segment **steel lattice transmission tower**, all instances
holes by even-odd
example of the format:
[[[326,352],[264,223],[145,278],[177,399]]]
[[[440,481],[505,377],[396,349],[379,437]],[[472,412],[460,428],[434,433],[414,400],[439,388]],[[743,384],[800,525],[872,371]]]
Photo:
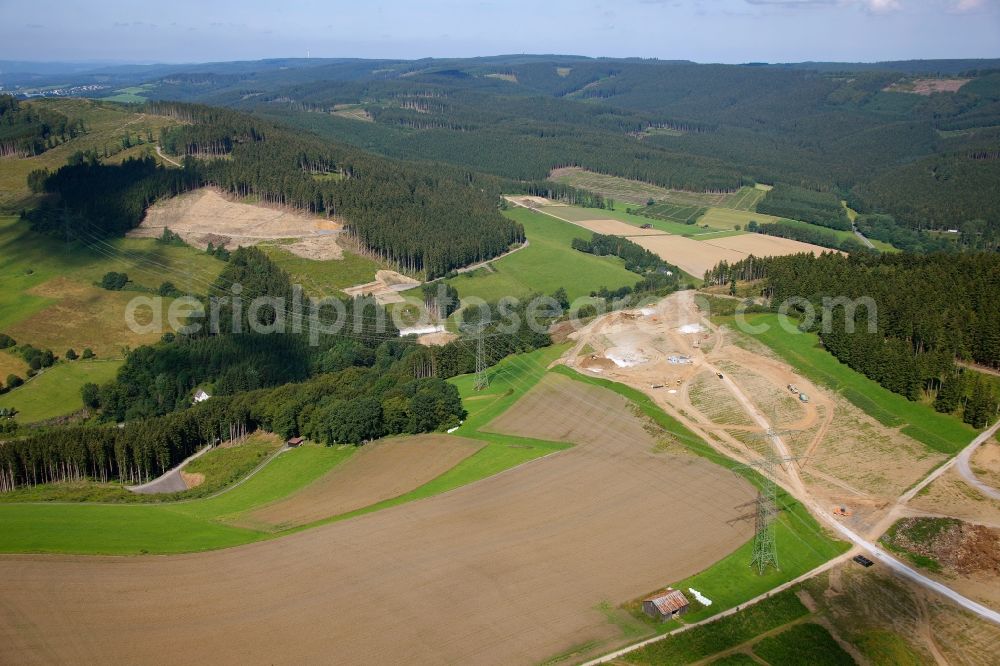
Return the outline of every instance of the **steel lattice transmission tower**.
[[[476,366],[474,382],[474,390],[479,391],[486,390],[489,386],[488,367],[485,354],[485,341],[484,334],[485,326],[480,323],[476,328],[475,332],[476,338]]]
[[[797,458],[789,456],[782,457],[771,455],[760,460],[740,466],[744,468],[755,469],[761,473],[763,481],[759,489],[756,504],[755,534],[750,566],[755,567],[761,576],[771,566],[780,570],[776,549],[774,530],[774,521],[778,513],[776,501],[776,485],[774,478],[776,468]]]

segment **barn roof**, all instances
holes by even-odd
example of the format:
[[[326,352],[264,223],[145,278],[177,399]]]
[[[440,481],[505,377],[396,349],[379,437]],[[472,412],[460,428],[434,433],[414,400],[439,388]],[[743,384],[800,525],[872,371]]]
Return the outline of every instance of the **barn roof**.
[[[680,590],[669,590],[663,594],[645,600],[653,603],[656,608],[663,614],[669,614],[679,610],[689,605],[688,601],[684,595]]]

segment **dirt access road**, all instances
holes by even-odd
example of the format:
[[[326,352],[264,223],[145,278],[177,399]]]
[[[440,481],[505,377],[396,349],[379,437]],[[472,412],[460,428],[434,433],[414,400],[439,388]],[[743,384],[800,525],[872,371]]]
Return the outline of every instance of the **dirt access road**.
[[[638,311],[613,313],[600,318],[569,337],[577,342],[561,359],[565,364],[627,384],[644,392],[668,412],[724,454],[746,462],[772,453],[783,457],[793,454],[780,429],[787,426],[760,407],[768,402],[768,394],[787,394],[786,383],[794,383],[813,398],[805,407],[805,418],[786,411],[786,418],[797,418],[794,428],[799,431],[814,426],[822,411],[825,422],[807,449],[812,452],[821,451],[836,402],[780,361],[769,359],[726,344],[724,332],[714,326],[699,312],[692,292],[680,292]],[[906,502],[907,494],[884,503],[876,514],[882,520],[867,533],[861,533],[833,515],[826,500],[816,497],[799,473],[803,461],[782,465],[776,480],[807,507],[820,522],[891,569],[985,619],[1000,625],[999,613],[918,572],[893,557],[873,541],[888,526],[897,507]],[[719,414],[709,415],[692,400],[688,390],[693,379],[707,372],[717,375],[730,400],[757,425],[758,438],[734,438],[744,426],[733,427],[731,418],[719,423]],[[740,370],[750,369],[772,385],[759,384],[748,392],[745,377],[735,377],[719,368],[726,362],[738,361]],[[978,444],[992,436],[991,431],[978,436],[965,453],[970,454]],[[716,396],[712,403],[724,402],[725,396]]]
[[[753,488],[737,476],[694,456],[655,451],[655,442],[619,395],[553,374],[512,408],[514,415],[489,427],[536,433],[534,408],[559,418],[542,422],[552,435],[578,442],[577,446],[440,496],[264,542],[222,551],[179,556],[110,558],[28,555],[0,556],[0,639],[4,659],[13,663],[161,663],[180,649],[200,661],[222,664],[283,663],[533,664],[588,644],[579,660],[622,645],[621,631],[600,608],[615,606],[699,571],[747,541],[753,528],[744,521],[730,522],[753,497]]]

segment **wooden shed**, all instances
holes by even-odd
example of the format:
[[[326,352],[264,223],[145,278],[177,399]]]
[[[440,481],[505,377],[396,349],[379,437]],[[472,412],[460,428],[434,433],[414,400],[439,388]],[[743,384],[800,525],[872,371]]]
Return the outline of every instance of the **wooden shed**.
[[[286,445],[291,448],[297,447],[305,441],[305,437],[294,437],[287,440]]]
[[[642,606],[645,613],[652,618],[662,621],[669,620],[685,614],[689,608],[689,602],[681,591],[668,588],[668,590],[662,594],[643,600]]]

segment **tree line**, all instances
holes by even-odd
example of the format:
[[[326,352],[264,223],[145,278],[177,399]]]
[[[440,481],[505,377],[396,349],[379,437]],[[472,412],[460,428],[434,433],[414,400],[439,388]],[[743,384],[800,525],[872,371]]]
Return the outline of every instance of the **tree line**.
[[[156,477],[206,445],[221,443],[234,425],[248,433],[261,428],[289,437],[302,434],[325,444],[359,444],[385,435],[425,432],[456,424],[465,416],[456,388],[438,378],[412,379],[400,382],[376,368],[355,368],[320,376],[307,382],[213,398],[188,409],[152,418],[127,421],[121,426],[72,426],[48,429],[0,444],[0,492],[26,485],[89,479],[101,482],[142,483]]]
[[[805,227],[784,222],[772,222],[760,224],[752,220],[746,227],[747,231],[795,240],[845,252],[852,253],[872,251],[858,239],[854,237],[841,238],[829,231],[815,226]]]
[[[420,272],[431,279],[468,264],[493,258],[524,239],[523,227],[499,214],[497,191],[476,187],[471,176],[460,180],[451,174],[407,165],[311,137],[303,137],[242,114],[223,109],[156,102],[148,110],[194,123],[165,129],[161,141],[186,155],[183,169],[168,169],[157,165],[153,158],[129,159],[118,165],[103,164],[94,156],[44,177],[44,190],[59,196],[55,201],[27,214],[37,230],[63,234],[79,226],[91,233],[117,236],[137,225],[155,200],[204,185],[213,185],[238,197],[252,197],[269,204],[287,206],[346,219],[346,230],[364,250],[409,272]],[[217,155],[227,150],[226,159],[196,159],[194,155]],[[336,178],[317,178],[316,174],[335,174]]]
[[[746,279],[763,280],[762,291],[775,305],[804,297],[821,313],[824,298],[870,299],[874,313],[864,304],[851,311],[842,306],[832,308],[832,327],[823,327],[819,318],[812,322],[826,349],[844,363],[895,392],[915,401],[927,393],[935,397],[935,408],[949,413],[959,407],[955,396],[966,390],[962,418],[978,428],[994,415],[999,398],[987,382],[970,380],[955,364],[956,359],[996,368],[1000,365],[1000,254],[972,253],[915,255],[904,253],[843,255],[826,253],[818,257],[809,254],[770,258],[749,258],[730,265],[719,265],[705,275],[714,284]],[[876,330],[868,331],[868,315],[875,314]]]

